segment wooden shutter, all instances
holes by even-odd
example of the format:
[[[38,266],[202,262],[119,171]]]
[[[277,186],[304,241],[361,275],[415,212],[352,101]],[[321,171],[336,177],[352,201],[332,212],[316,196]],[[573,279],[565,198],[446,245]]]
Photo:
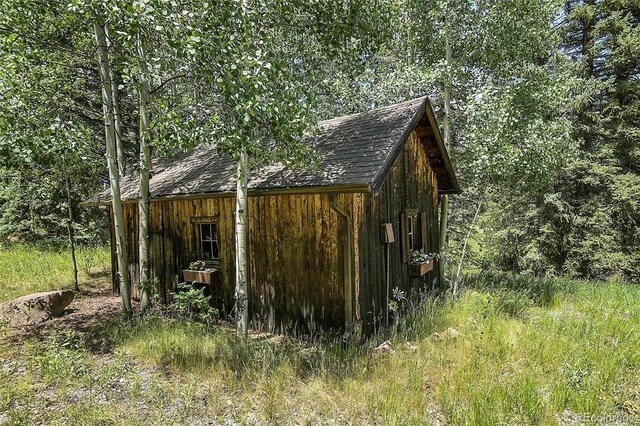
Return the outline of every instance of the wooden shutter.
[[[420,215],[421,237],[421,246],[425,253],[429,252],[428,248],[427,229],[427,213],[425,212],[421,212]]]
[[[408,223],[408,217],[406,213],[401,213],[401,236],[402,234],[401,242],[401,246],[402,262],[407,264],[410,260],[409,244]]]

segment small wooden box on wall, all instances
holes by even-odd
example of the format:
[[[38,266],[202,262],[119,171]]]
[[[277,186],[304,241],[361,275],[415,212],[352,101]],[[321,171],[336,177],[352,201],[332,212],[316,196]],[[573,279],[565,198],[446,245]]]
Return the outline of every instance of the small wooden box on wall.
[[[381,242],[385,244],[395,243],[395,238],[393,230],[393,227],[391,223],[382,223],[380,226],[380,234]]]
[[[429,261],[418,263],[409,263],[408,267],[409,271],[409,277],[421,277],[433,269],[434,263],[433,259],[427,260]]]
[[[216,280],[215,276],[218,271],[216,269],[198,270],[191,270],[187,269],[183,271],[183,277],[185,282],[194,283],[192,282],[210,285],[215,284]]]

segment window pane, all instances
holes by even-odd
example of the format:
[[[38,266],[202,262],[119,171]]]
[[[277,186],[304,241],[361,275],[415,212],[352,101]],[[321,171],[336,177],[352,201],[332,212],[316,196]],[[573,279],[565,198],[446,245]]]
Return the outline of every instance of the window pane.
[[[203,241],[207,241],[211,239],[211,228],[210,224],[202,224],[201,227],[201,240]]]
[[[412,250],[414,249],[414,219],[411,215],[408,218],[408,234],[409,238],[408,239],[409,245],[409,249]]]
[[[212,259],[212,242],[208,241],[203,241],[201,244],[201,253],[202,259]]]
[[[212,254],[212,258],[215,259],[219,258],[218,251],[218,245],[217,241],[216,241],[209,243],[211,244]]]
[[[217,233],[217,225],[212,223],[203,223],[199,225],[200,233],[200,258],[204,260],[219,259],[219,251]]]

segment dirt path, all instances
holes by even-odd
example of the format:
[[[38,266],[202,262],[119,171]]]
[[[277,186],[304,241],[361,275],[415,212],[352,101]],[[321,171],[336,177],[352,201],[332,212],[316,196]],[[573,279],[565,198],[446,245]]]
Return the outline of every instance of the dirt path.
[[[89,332],[100,325],[116,319],[121,315],[121,300],[119,295],[113,293],[108,278],[99,275],[89,283],[81,284],[81,291],[75,294],[74,300],[67,308],[64,315],[46,322],[40,325],[22,328],[7,328],[0,335],[0,343],[19,344],[29,338],[39,338],[56,334],[63,334],[73,332],[79,332],[84,333]]]
[[[102,286],[97,288],[87,290],[76,295],[76,297],[66,310],[63,316],[50,321],[46,326],[63,330],[88,331],[96,327],[97,325],[119,317],[122,313],[120,296],[113,293],[109,286]]]

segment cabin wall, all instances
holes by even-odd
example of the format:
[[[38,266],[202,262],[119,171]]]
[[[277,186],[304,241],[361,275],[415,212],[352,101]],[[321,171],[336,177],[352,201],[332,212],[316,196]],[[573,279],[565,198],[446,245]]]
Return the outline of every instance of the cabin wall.
[[[348,234],[353,242],[358,229],[364,200],[364,194],[338,194],[335,199],[336,205],[347,212],[354,222],[349,229],[345,220],[331,208],[330,194],[296,194],[292,195],[249,196],[248,245],[248,258],[250,313],[254,327],[280,333],[314,333],[322,329],[343,329],[345,319],[344,242]],[[168,302],[178,283],[182,281],[181,270],[198,257],[198,243],[194,218],[207,217],[218,225],[219,251],[221,269],[220,282],[211,288],[211,294],[225,316],[230,316],[234,303],[235,281],[234,196],[202,199],[186,199],[167,201],[153,201],[150,206],[150,261],[152,278],[157,279],[160,301]],[[137,204],[126,203],[124,209],[132,283],[137,283],[137,265],[138,217]],[[138,297],[138,289],[134,288],[134,297]],[[354,265],[352,275],[357,275]],[[352,303],[355,309],[355,298]]]
[[[426,152],[414,131],[395,161],[378,195],[367,194],[364,199],[364,209],[359,232],[361,236],[359,243],[359,315],[367,325],[374,326],[381,323],[387,306],[386,291],[386,247],[381,241],[380,223],[392,223],[395,238],[395,242],[390,244],[390,289],[398,288],[404,292],[406,296],[416,298],[418,293],[433,288],[438,274],[437,261],[433,269],[421,278],[409,278],[408,266],[402,257],[402,241],[403,237],[400,223],[402,213],[408,210],[416,210],[427,214],[427,233],[426,252],[436,254],[439,250],[438,200],[437,179],[429,164]],[[415,230],[420,234],[420,223]]]
[[[396,241],[390,245],[390,289],[399,288],[409,297],[434,287],[437,276],[438,266],[421,278],[409,278],[407,263],[402,259],[402,243],[401,214],[409,210],[427,213],[427,252],[438,253],[438,201],[437,180],[418,136],[414,131],[395,161],[378,195],[366,193],[341,194],[335,195],[335,204],[347,213],[351,222],[347,223],[331,206],[331,194],[302,194],[249,196],[248,244],[249,304],[252,327],[278,333],[306,334],[329,329],[343,329],[349,315],[365,324],[365,331],[370,331],[382,322],[387,305],[385,244],[381,241],[380,223],[392,223]],[[206,217],[217,224],[220,244],[220,281],[210,288],[214,301],[227,319],[232,315],[235,287],[234,196],[150,202],[150,254],[151,276],[156,280],[160,300],[166,304],[182,278],[181,271],[199,256],[195,218]],[[125,203],[124,208],[128,250],[134,297],[140,296],[137,288],[138,246],[138,206],[134,203]],[[351,244],[350,262],[345,262],[349,240]],[[416,225],[416,232],[420,234],[420,225]]]

